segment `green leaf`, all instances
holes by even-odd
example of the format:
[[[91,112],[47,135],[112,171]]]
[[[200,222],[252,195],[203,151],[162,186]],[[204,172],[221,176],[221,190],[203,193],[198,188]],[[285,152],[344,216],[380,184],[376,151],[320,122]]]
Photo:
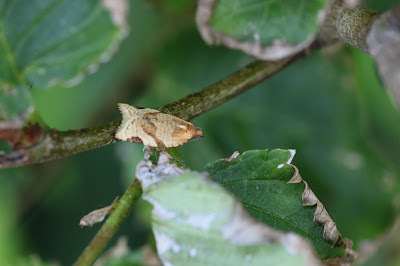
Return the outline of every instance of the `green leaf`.
[[[129,1],[129,15],[128,20],[130,29],[128,37],[123,41],[115,54],[107,64],[101,65],[98,72],[88,76],[84,81],[76,86],[69,88],[64,88],[59,86],[44,90],[33,88],[32,92],[34,97],[35,107],[49,126],[61,130],[86,127],[107,121],[107,115],[103,115],[99,116],[98,112],[104,109],[111,100],[114,111],[115,100],[112,100],[113,95],[119,94],[126,85],[135,82],[138,71],[143,67],[143,60],[148,60],[152,61],[152,52],[160,47],[164,47],[165,40],[168,37],[164,33],[172,26],[167,23],[169,19],[159,15],[156,10],[146,2],[139,0]],[[141,86],[134,86],[135,88],[130,89],[130,97],[140,98],[136,94],[141,90]],[[126,78],[133,79],[133,81],[126,83]],[[113,113],[117,115],[117,110]]]
[[[286,234],[271,229],[249,217],[242,207],[225,189],[211,181],[204,175],[194,172],[189,172],[165,162],[161,155],[158,165],[153,165],[148,161],[142,161],[137,167],[137,177],[140,181],[144,190],[143,198],[153,204],[152,224],[157,246],[158,255],[164,264],[181,265],[308,265],[315,262],[310,246],[298,236],[292,233]]]
[[[197,20],[200,31],[205,41],[211,44],[217,44],[221,43],[231,48],[239,49],[245,52],[262,59],[275,59],[283,57],[306,47],[314,37],[319,28],[319,24],[325,12],[321,12],[328,4],[330,0],[284,0],[280,1],[274,0],[265,1],[259,0],[252,1],[242,0],[221,0],[217,1],[201,0],[197,11]]]
[[[317,224],[313,222],[314,214],[316,211],[316,206],[303,206],[302,195],[305,187],[302,183],[294,184],[287,184],[293,175],[293,169],[289,164],[294,156],[294,151],[286,150],[254,150],[245,152],[239,157],[229,162],[229,160],[221,160],[208,164],[205,169],[210,175],[213,180],[221,184],[231,192],[237,199],[241,201],[249,213],[256,219],[274,228],[287,232],[294,232],[310,240],[315,248],[319,258],[323,259],[341,256],[344,254],[344,248],[335,246],[330,242],[323,238],[324,229],[322,225]]]
[[[32,100],[27,86],[32,86],[43,89],[58,85],[68,87],[73,86],[82,81],[85,75],[96,71],[100,63],[108,61],[116,49],[119,42],[126,34],[126,29],[122,23],[118,24],[114,18],[115,14],[104,6],[107,1],[85,0],[47,0],[19,1],[6,0],[1,2],[0,7],[0,74],[0,90],[2,98],[0,103],[11,102],[1,114],[1,119],[8,119],[20,115],[32,105]],[[17,97],[23,99],[25,104],[17,101],[12,101]],[[16,95],[7,92],[19,88]]]
[[[17,115],[22,115],[26,116],[30,114],[30,110],[28,110],[29,106],[32,106],[32,99],[30,91],[28,86],[24,84],[20,84],[15,86],[4,84],[2,84],[0,80],[0,121],[6,119],[16,119]],[[16,125],[20,127],[23,123],[23,120],[21,120],[21,123],[16,123],[21,125]]]

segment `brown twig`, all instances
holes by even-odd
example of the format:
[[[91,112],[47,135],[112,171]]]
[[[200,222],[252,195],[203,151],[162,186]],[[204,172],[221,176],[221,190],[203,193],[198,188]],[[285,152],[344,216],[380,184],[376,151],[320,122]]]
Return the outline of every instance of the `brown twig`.
[[[190,120],[214,108],[251,88],[265,79],[275,74],[291,63],[305,54],[305,52],[294,56],[273,62],[267,61],[255,61],[224,79],[212,85],[197,93],[191,94],[173,103],[165,105],[159,108],[160,111],[166,112],[186,120]],[[40,140],[37,145],[27,148],[18,150],[7,154],[0,154],[0,168],[17,167],[27,165],[40,163],[68,156],[81,152],[104,146],[119,141],[114,138],[114,134],[121,121],[115,121],[108,124],[92,128],[83,129],[77,130],[63,131],[52,130],[44,132]],[[312,49],[318,48],[315,44]]]

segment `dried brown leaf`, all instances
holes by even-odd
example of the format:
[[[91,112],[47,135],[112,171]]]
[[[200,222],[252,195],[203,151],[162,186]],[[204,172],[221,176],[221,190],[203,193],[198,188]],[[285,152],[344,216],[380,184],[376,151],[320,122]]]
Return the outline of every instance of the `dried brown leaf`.
[[[109,215],[114,210],[115,204],[118,200],[118,198],[116,198],[112,204],[106,207],[99,209],[93,211],[83,217],[80,221],[79,225],[82,227],[84,226],[88,226],[92,227],[94,224],[102,222],[108,214]]]
[[[241,154],[237,151],[236,151],[229,157],[224,159],[220,159],[225,161],[227,162],[230,162],[239,157],[240,155]]]

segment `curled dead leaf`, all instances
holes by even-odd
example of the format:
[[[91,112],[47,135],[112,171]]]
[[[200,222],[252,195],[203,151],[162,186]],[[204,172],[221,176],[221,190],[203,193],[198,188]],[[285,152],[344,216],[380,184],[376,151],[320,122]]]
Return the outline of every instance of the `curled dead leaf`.
[[[237,151],[235,151],[230,157],[222,159],[220,160],[223,160],[227,162],[231,162],[232,161],[240,156],[240,153]]]
[[[82,228],[84,226],[88,226],[92,227],[94,224],[99,223],[103,221],[107,215],[111,214],[115,207],[115,203],[119,200],[118,199],[117,197],[112,204],[106,207],[99,209],[93,211],[86,215],[81,219],[79,224]]]

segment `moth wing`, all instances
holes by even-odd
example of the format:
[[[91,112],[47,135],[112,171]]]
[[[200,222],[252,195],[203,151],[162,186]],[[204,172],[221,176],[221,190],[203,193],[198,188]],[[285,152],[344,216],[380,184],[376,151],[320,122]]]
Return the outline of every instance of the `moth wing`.
[[[147,117],[153,117],[152,121],[157,120],[159,124],[157,128],[157,132],[156,137],[163,142],[165,147],[176,147],[184,144],[193,138],[192,134],[188,132],[190,127],[195,127],[191,123],[174,116],[168,114],[161,113],[157,114],[148,114]]]
[[[129,139],[133,137],[137,137],[137,120],[140,119],[137,115],[133,115],[133,116],[123,119],[123,120],[115,135],[116,138],[125,141],[129,141]]]
[[[140,116],[149,113],[156,113],[160,111],[152,109],[147,108],[143,108],[127,104],[123,103],[118,103],[118,107],[122,115],[123,119],[129,119],[131,116],[138,115]]]
[[[128,104],[122,103],[118,103],[118,107],[122,115],[123,119],[123,121],[128,119],[132,116],[136,114],[136,112],[137,108]]]
[[[139,116],[138,120],[134,121],[128,125],[127,124],[126,131],[128,134],[129,132],[129,136],[127,136],[127,141],[141,144],[152,147],[157,147],[157,143],[156,142],[152,136],[148,134],[144,128],[143,123],[147,123],[147,121],[145,121],[140,117]]]
[[[161,111],[153,109],[137,107],[121,103],[118,106],[122,114],[123,118],[122,122],[115,135],[116,138],[121,140],[144,144],[144,145],[152,147],[174,147],[179,146],[195,138],[202,137],[203,133],[192,124],[177,117],[159,112]]]

